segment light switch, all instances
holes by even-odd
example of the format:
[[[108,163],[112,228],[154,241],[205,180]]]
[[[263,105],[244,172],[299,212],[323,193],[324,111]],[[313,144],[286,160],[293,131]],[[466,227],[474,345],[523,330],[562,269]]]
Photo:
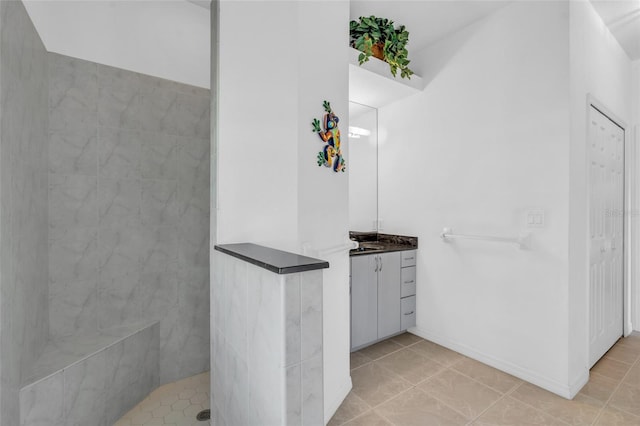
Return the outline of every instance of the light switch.
[[[545,225],[545,213],[543,209],[534,208],[527,211],[526,218],[526,226],[529,228],[543,228]]]

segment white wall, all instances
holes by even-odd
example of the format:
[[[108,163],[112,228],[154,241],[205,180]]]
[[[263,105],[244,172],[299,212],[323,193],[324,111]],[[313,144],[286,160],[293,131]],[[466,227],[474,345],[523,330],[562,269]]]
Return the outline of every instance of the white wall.
[[[588,309],[588,261],[587,154],[586,150],[588,109],[587,96],[592,96],[625,125],[629,125],[631,117],[631,67],[629,59],[588,1],[570,2],[570,52],[571,138],[570,186],[569,271],[569,305],[569,370],[568,381],[575,387],[586,380],[588,373],[588,334],[589,328]],[[637,228],[637,215],[630,215],[631,226]],[[636,253],[631,253],[631,257],[637,257]]]
[[[150,0],[69,1],[65,0],[25,0],[25,5],[48,51],[193,85],[208,88],[210,83],[210,47],[209,11],[185,0],[154,1]]]
[[[303,245],[308,245],[312,252],[343,243],[348,233],[348,173],[337,173],[316,164],[316,156],[323,146],[318,136],[311,131],[312,118],[322,119],[322,101],[328,100],[341,120],[342,141],[348,167],[348,45],[348,1],[332,2],[330,9],[323,1],[296,2],[225,1],[220,3],[220,39],[217,156],[217,243],[250,242],[300,253]],[[324,404],[326,421],[331,417],[350,389],[349,362],[349,310],[348,253],[344,251],[324,258],[332,265],[324,274]]]
[[[416,333],[567,397],[570,392],[567,380],[568,336],[567,316],[569,151],[569,5],[565,2],[517,2],[497,11],[494,15],[420,52],[413,61],[429,82],[423,93],[379,109],[380,153],[380,216],[385,222],[385,232],[419,236]],[[525,230],[525,211],[535,207],[546,211],[546,227],[533,231],[533,249],[525,252],[509,245],[472,241],[443,243],[438,236],[443,227],[452,227],[455,232],[503,235],[515,235]]]

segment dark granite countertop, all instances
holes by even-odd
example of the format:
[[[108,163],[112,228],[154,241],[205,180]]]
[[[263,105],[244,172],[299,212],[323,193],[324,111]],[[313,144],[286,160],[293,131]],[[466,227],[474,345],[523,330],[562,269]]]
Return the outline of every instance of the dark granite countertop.
[[[400,251],[414,250],[418,248],[418,238],[416,237],[388,234],[384,234],[373,232],[358,232],[350,231],[350,238],[359,243],[360,247],[357,249],[350,250],[350,256],[355,256]]]
[[[268,270],[277,274],[287,274],[329,268],[329,263],[325,261],[296,254],[250,243],[238,243],[236,244],[230,244],[216,245],[215,250],[222,252]]]

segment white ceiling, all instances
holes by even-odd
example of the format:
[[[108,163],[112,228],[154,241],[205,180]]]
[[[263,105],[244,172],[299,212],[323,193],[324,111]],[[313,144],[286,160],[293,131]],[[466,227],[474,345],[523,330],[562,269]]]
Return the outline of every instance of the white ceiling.
[[[595,9],[626,52],[632,61],[640,59],[640,0],[590,0]]]
[[[374,15],[391,19],[397,25],[405,25],[410,34],[408,45],[411,51],[415,52],[491,14],[497,9],[506,5],[509,1],[501,0],[497,1],[483,0],[413,0],[405,1],[385,0],[375,1],[351,0],[351,20],[364,16]]]
[[[192,2],[177,0],[24,0],[25,6],[45,46],[49,51],[201,87],[210,87],[210,13]]]
[[[507,4],[512,0],[351,0],[351,19],[356,19],[361,16],[375,15],[392,19],[396,25],[405,25],[410,33],[410,39],[409,43],[410,51],[416,52],[435,42],[489,15],[499,8]],[[595,9],[626,52],[632,60],[640,60],[640,0],[590,0]]]

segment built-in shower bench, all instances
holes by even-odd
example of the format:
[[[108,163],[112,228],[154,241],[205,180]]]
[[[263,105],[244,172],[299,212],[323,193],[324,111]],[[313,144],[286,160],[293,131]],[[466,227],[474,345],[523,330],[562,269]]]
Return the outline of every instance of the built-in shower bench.
[[[30,374],[24,381],[20,393],[20,426],[44,426],[83,425],[110,426],[152,391],[159,383],[159,323],[155,321],[129,325],[80,336],[70,336],[49,341]]]

